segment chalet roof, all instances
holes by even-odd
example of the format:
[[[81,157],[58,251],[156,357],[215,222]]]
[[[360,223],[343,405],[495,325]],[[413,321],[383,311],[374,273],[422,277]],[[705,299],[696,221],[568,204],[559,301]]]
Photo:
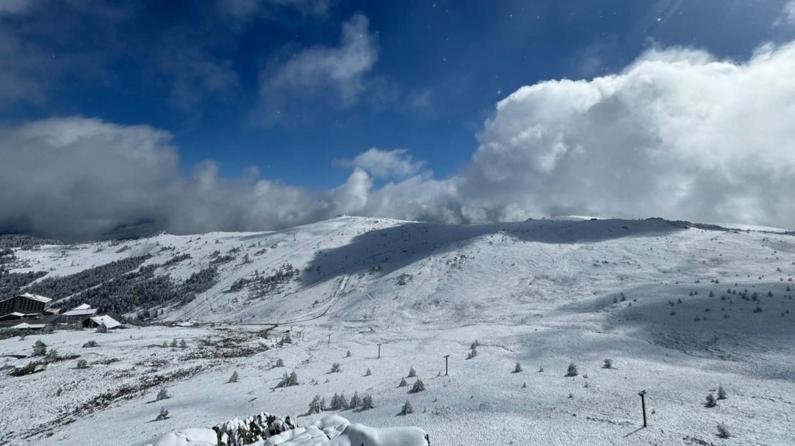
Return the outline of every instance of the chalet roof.
[[[87,304],[82,304],[66,312],[62,313],[63,316],[89,316],[94,315],[97,311],[97,309],[91,307]]]
[[[40,329],[44,328],[47,324],[31,324],[24,322],[19,324],[18,324],[11,327],[9,328],[16,329]]]
[[[109,329],[115,328],[121,326],[121,323],[117,321],[111,317],[107,315],[101,315],[99,316],[90,317],[89,319],[95,323],[99,325],[103,325]]]
[[[39,295],[27,292],[22,294],[18,295],[18,297],[23,297],[29,299],[38,301],[43,303],[47,303],[52,301],[52,299]]]

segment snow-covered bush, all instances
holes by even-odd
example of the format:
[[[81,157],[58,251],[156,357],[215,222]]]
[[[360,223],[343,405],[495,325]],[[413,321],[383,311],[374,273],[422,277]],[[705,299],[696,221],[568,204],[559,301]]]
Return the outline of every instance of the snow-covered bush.
[[[474,346],[474,343],[472,348],[471,346],[471,348],[466,358],[467,360],[475,358],[477,355],[477,350]]]
[[[424,384],[421,379],[417,379],[414,383],[409,391],[409,393],[417,393],[425,390],[425,388]]]
[[[364,376],[371,376],[372,373],[370,368],[367,368],[365,373]]]
[[[175,348],[178,346],[178,342],[176,338],[174,338],[171,343],[170,346],[170,347]]]
[[[79,359],[76,365],[77,370],[78,369],[86,369],[89,367],[87,361],[84,359]]]
[[[47,353],[44,360],[47,362],[55,362],[59,360],[60,358],[58,353],[56,349],[52,349],[47,352]]]
[[[405,378],[401,378],[401,380],[398,385],[398,387],[404,387],[408,386],[408,384]]]
[[[717,436],[720,438],[726,439],[731,437],[731,435],[727,427],[724,423],[718,423],[717,426],[717,432],[718,430]]]
[[[401,412],[400,410],[400,415],[405,415],[403,416],[410,414],[414,412],[414,410],[410,402],[407,400],[402,407]]]
[[[361,410],[368,410],[374,408],[374,404],[372,396],[368,394],[363,397],[361,405]]]
[[[349,404],[343,393],[339,395],[335,393],[331,400],[330,406],[331,410],[343,410],[348,408]]]
[[[330,368],[330,373],[338,373],[342,371],[341,366],[339,363],[333,363],[331,369]]]
[[[91,340],[82,345],[83,348],[90,348],[97,347],[98,345],[97,341]]]
[[[156,401],[159,401],[164,400],[170,398],[170,396],[167,391],[166,388],[161,388],[156,397]]]
[[[278,358],[276,362],[274,367],[279,368],[279,367],[283,367],[285,366],[284,361],[280,358]]]
[[[604,359],[603,368],[608,369],[612,369],[613,367],[613,360],[611,359]]]
[[[179,347],[182,348],[187,348],[187,344],[185,340],[183,339],[181,339],[179,343]]]
[[[570,363],[567,369],[566,377],[573,377],[578,375],[578,371],[576,366],[574,363]]]
[[[725,390],[722,386],[719,386],[717,393],[717,399],[719,400],[723,400],[727,399],[727,394]]]
[[[346,353],[346,358],[350,358],[352,355],[351,351],[349,349]]]
[[[237,371],[234,371],[232,375],[230,377],[228,381],[228,383],[234,383],[238,382],[239,377]]]
[[[519,373],[523,371],[521,364],[518,361],[515,365],[513,372],[514,373]]]
[[[417,376],[416,373],[415,368],[414,370],[413,366],[412,366],[409,371],[407,377],[412,378]]]

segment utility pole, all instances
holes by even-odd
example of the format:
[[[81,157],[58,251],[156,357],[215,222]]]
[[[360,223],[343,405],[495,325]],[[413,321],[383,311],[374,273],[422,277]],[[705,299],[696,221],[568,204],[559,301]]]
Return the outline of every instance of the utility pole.
[[[380,359],[381,357],[381,344],[379,343],[377,344],[378,348],[378,354],[377,358]]]
[[[448,376],[448,359],[450,355],[446,355],[444,356],[445,360],[445,376]]]
[[[647,391],[643,390],[637,394],[641,397],[643,420],[643,428],[647,427],[647,421],[645,403],[645,398],[646,392]]]

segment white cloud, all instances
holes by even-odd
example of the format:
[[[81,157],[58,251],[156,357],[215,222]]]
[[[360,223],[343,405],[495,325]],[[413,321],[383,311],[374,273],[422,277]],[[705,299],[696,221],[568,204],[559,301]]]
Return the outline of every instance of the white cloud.
[[[406,151],[371,149],[344,163],[353,171],[344,184],[328,190],[313,191],[260,178],[256,172],[232,179],[221,177],[214,162],[204,162],[188,177],[180,176],[177,155],[168,133],[145,126],[122,126],[82,117],[51,119],[0,129],[0,229],[14,228],[57,236],[92,236],[124,223],[150,219],[169,231],[185,233],[212,230],[255,230],[295,225],[344,214],[454,222],[518,221],[527,217],[569,214],[632,217],[659,216],[709,222],[734,222],[792,227],[795,216],[795,125],[795,76],[795,43],[778,47],[764,46],[745,62],[717,60],[701,50],[673,49],[648,51],[620,73],[591,80],[547,81],[523,87],[498,103],[495,115],[485,123],[473,161],[456,176],[435,180]],[[376,188],[373,178],[392,180]]]
[[[295,99],[310,96],[321,96],[327,99],[336,98],[336,102],[344,107],[354,105],[366,88],[366,76],[377,60],[378,54],[374,37],[369,33],[369,21],[364,15],[356,14],[343,25],[340,44],[336,47],[317,46],[301,50],[282,62],[278,63],[262,72],[260,86],[262,96],[268,108],[273,109],[289,106],[289,102]]]
[[[398,179],[407,177],[417,173],[423,168],[424,163],[420,161],[414,161],[412,157],[406,149],[384,150],[376,148],[370,148],[370,149],[357,155],[354,159],[338,161],[338,164],[347,167],[357,167],[367,172],[377,178],[391,178]]]
[[[786,197],[787,191],[795,190],[795,126],[791,126],[795,103],[795,44],[762,48],[746,63],[716,60],[705,52],[683,49],[655,50],[647,52],[621,73],[588,81],[550,81],[523,87],[498,104],[496,116],[487,123],[480,136],[481,143],[469,169],[461,179],[463,192],[477,208],[498,210],[513,206],[531,215],[574,213],[620,216],[660,216],[712,221],[736,221],[791,226],[795,213],[795,202]]]
[[[282,7],[291,8],[305,15],[322,16],[326,14],[330,6],[330,0],[218,0],[218,7],[223,14],[242,24],[246,23],[259,16],[267,15],[269,8],[278,7]]]
[[[795,0],[791,0],[784,6],[783,13],[784,20],[791,25],[795,25]]]

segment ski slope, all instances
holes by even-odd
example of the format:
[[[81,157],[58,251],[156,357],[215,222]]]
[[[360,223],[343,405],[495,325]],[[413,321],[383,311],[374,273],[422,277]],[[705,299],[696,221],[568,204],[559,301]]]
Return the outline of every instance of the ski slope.
[[[338,413],[352,422],[377,427],[416,425],[429,433],[433,445],[554,444],[717,444],[788,445],[795,436],[793,409],[795,405],[795,238],[782,231],[723,229],[660,220],[544,220],[488,225],[455,226],[355,217],[340,218],[275,232],[165,235],[121,243],[100,242],[17,251],[14,272],[49,271],[48,276],[66,275],[133,255],[152,255],[143,265],[161,265],[178,254],[190,254],[191,259],[155,269],[178,283],[227,253],[234,259],[218,265],[218,282],[185,306],[171,301],[158,306],[158,322],[193,322],[193,327],[148,326],[111,333],[63,332],[0,340],[0,355],[29,355],[32,343],[39,338],[63,351],[80,353],[85,340],[98,338],[97,357],[118,357],[120,361],[82,371],[60,362],[43,372],[19,378],[0,377],[0,404],[13,408],[0,416],[0,444],[133,444],[179,429],[211,426],[221,421],[264,411],[294,415],[305,426],[325,415],[302,416],[314,395],[372,393],[376,408]],[[134,383],[146,376],[194,366],[202,370],[166,384],[173,396],[162,404],[172,414],[166,421],[152,422],[161,404],[151,403],[156,387],[65,423],[53,422],[67,408],[119,384],[118,374]],[[240,345],[268,345],[251,356],[185,359],[186,350],[150,347],[175,338],[188,338],[188,351],[200,350],[201,340],[223,337],[230,333],[246,333]],[[287,263],[301,272],[262,295],[246,287],[230,292],[235,282],[273,274]],[[412,395],[397,384],[413,365],[427,390]],[[729,395],[714,408],[703,407],[705,396],[721,385]],[[638,391],[646,389],[649,427],[641,430]],[[283,372],[295,370],[301,385],[274,389]],[[138,364],[152,358],[168,361],[155,372]],[[725,423],[733,436],[727,440],[717,437],[716,423]],[[414,414],[397,415],[406,400],[414,406]],[[2,364],[18,366],[27,360],[5,356]],[[290,332],[294,342],[277,346],[279,336]],[[259,329],[277,325],[267,338],[256,337]],[[578,376],[564,377],[568,364],[576,363]],[[466,359],[472,342],[478,340],[477,357]],[[239,383],[225,384],[235,369],[241,374]],[[449,355],[450,375],[444,376],[444,355]],[[334,362],[341,363],[342,373],[328,373]],[[68,396],[51,397],[61,388],[69,388]],[[601,368],[606,358],[613,359],[614,369]],[[272,367],[281,358],[287,367]],[[512,374],[518,361],[523,370]]]

